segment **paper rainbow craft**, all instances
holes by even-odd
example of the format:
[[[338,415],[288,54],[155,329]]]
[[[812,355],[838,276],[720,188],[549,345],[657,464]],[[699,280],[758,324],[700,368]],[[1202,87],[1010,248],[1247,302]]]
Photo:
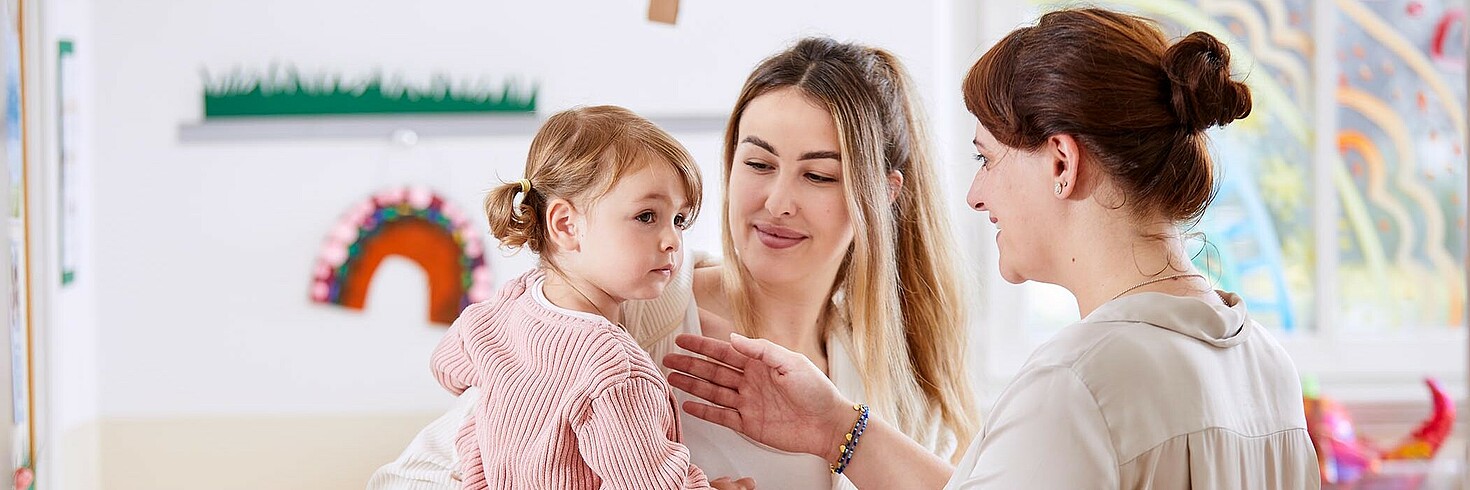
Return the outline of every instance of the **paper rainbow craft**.
[[[314,268],[310,293],[311,301],[362,310],[373,275],[384,258],[395,255],[409,259],[424,269],[428,280],[429,318],[432,322],[450,324],[467,305],[489,298],[492,287],[491,275],[485,260],[483,242],[461,211],[442,196],[422,187],[396,187],[379,192],[352,207],[327,235]]]

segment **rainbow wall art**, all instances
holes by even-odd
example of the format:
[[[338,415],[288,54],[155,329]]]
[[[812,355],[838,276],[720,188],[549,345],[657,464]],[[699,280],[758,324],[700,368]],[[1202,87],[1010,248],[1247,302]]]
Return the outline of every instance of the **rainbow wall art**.
[[[311,301],[361,310],[364,306],[370,283],[377,268],[386,257],[396,255],[413,261],[425,270],[428,281],[429,319],[433,322],[449,325],[467,305],[489,298],[492,288],[491,274],[485,259],[483,242],[461,211],[442,196],[423,187],[396,187],[379,192],[352,206],[327,235],[315,264],[310,291]]]

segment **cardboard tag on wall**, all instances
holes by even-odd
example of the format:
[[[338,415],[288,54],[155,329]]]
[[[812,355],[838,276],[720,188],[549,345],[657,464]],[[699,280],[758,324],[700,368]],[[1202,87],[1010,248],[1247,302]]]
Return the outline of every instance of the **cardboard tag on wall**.
[[[650,21],[672,25],[676,23],[678,12],[679,0],[650,0],[649,6],[648,17]]]

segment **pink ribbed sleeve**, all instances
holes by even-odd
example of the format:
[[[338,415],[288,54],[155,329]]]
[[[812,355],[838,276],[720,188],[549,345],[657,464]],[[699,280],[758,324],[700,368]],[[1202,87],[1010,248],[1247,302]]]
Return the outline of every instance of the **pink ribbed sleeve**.
[[[431,358],[431,368],[438,382],[447,390],[456,396],[462,393],[470,386],[477,386],[481,383],[466,348],[463,334],[465,329],[460,326],[465,323],[473,324],[483,319],[485,310],[472,306],[466,309],[446,333],[436,348]]]
[[[689,449],[677,441],[678,418],[669,409],[668,391],[655,382],[640,376],[614,384],[593,399],[586,422],[574,427],[583,459],[590,468],[602,478],[601,488],[639,489],[702,488],[708,486],[704,473],[690,462]]]

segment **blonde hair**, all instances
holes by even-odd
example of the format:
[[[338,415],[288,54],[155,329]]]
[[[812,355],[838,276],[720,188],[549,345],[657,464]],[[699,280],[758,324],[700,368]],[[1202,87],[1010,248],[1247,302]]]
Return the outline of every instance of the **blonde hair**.
[[[925,423],[937,414],[957,439],[954,457],[960,455],[980,426],[967,370],[965,316],[947,217],[939,201],[942,194],[927,146],[928,140],[905,70],[895,56],[883,50],[824,38],[808,38],[762,62],[747,79],[729,119],[724,142],[724,184],[728,186],[742,113],[754,98],[782,87],[796,87],[806,96],[825,105],[835,119],[842,159],[844,188],[856,236],[833,284],[834,300],[824,318],[836,313],[845,321],[857,366],[874,407],[910,436],[925,444],[935,443]],[[758,323],[745,290],[751,273],[736,259],[723,277],[738,329],[755,336]],[[903,175],[903,184],[895,199],[891,198],[888,175],[893,170]],[[728,225],[722,234],[725,257],[737,257]]]
[[[522,186],[520,181],[504,183],[489,191],[484,203],[491,233],[507,249],[527,248],[541,257],[544,265],[556,271],[556,265],[548,247],[545,213],[547,204],[557,198],[588,206],[604,195],[625,175],[640,170],[656,161],[669,165],[683,181],[686,199],[692,210],[685,223],[692,223],[701,205],[702,181],[696,164],[685,148],[666,132],[648,120],[622,107],[603,105],[575,108],[560,112],[547,119],[532,140],[524,172],[529,188],[517,202]]]

